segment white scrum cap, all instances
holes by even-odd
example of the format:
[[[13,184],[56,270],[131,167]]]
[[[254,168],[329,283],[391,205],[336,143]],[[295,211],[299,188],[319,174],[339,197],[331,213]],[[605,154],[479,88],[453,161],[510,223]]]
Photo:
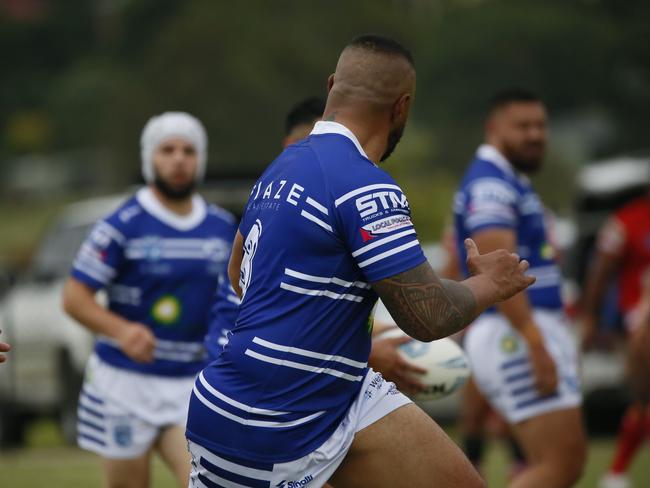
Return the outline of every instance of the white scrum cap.
[[[177,137],[189,141],[194,147],[197,153],[197,164],[196,181],[201,181],[205,175],[207,155],[207,134],[201,122],[193,116],[184,112],[167,112],[150,118],[143,130],[140,142],[141,146],[142,174],[145,182],[150,183],[154,181],[153,155],[156,149],[164,140]]]

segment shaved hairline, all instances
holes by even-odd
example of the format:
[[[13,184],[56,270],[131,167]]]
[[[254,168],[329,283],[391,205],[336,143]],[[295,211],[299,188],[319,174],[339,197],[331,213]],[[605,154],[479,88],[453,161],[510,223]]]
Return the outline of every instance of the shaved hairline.
[[[392,103],[402,94],[413,91],[415,80],[415,67],[403,53],[376,49],[371,46],[353,44],[345,47],[340,56],[336,68],[333,92],[346,98],[352,98],[372,103],[378,106],[384,106]]]

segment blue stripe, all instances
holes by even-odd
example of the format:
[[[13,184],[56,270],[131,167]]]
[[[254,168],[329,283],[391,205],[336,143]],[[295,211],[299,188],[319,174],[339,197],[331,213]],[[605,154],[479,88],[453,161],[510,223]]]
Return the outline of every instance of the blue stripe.
[[[95,410],[89,408],[83,405],[79,405],[78,408],[85,411],[90,414],[100,419],[104,419],[104,415],[101,413]]]
[[[526,357],[518,357],[520,358],[513,359],[504,363],[500,366],[501,370],[503,370],[516,366],[526,364],[528,364],[528,358]]]
[[[264,471],[272,472],[274,467],[273,463],[256,462],[251,460],[244,459],[224,454],[214,451],[208,450],[217,456],[225,460],[241,466]]]
[[[77,437],[79,438],[77,439],[85,439],[101,446],[105,447],[106,443],[102,440],[84,433],[79,433]]]
[[[550,400],[558,398],[560,394],[556,393],[549,395],[541,397],[535,397],[531,399],[515,404],[515,409],[518,409],[527,407]]]
[[[523,379],[530,378],[531,376],[531,372],[529,371],[525,371],[523,372],[517,373],[513,375],[509,376],[506,377],[504,381],[507,383],[509,383]]]
[[[253,488],[270,488],[270,481],[266,480],[261,480],[252,478],[228,471],[220,467],[215,465],[201,456],[200,464],[214,474],[224,479]]]
[[[517,396],[535,390],[535,386],[533,385],[528,385],[514,389],[510,392],[510,395],[515,396]]]
[[[84,425],[88,427],[103,433],[107,432],[106,431],[104,427],[93,423],[83,419],[78,419],[78,423],[82,425]]]
[[[202,474],[198,474],[199,479],[203,484],[209,488],[226,488],[222,486],[217,484],[210,480]]]
[[[101,399],[95,396],[90,394],[84,389],[82,389],[82,395],[90,400],[95,403],[102,405],[104,404],[104,401]]]

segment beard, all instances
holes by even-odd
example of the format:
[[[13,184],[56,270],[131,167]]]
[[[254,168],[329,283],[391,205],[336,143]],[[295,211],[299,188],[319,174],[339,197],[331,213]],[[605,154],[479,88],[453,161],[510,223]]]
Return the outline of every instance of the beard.
[[[517,171],[529,175],[535,174],[541,169],[544,155],[544,145],[543,144],[533,144],[537,150],[533,151],[534,155],[529,154],[525,154],[525,150],[520,150],[510,147],[505,148],[504,155]]]
[[[174,187],[170,185],[156,172],[154,182],[155,187],[166,197],[172,200],[182,200],[186,199],[193,194],[197,183],[194,180],[180,187]]]
[[[403,125],[390,131],[388,135],[387,142],[387,146],[385,151],[381,157],[379,162],[383,162],[388,159],[395,149],[401,138],[403,134],[404,130],[404,125]]]
[[[520,172],[525,174],[530,175],[537,173],[541,169],[542,163],[542,158],[529,159],[513,158],[509,158],[509,160],[514,167]]]

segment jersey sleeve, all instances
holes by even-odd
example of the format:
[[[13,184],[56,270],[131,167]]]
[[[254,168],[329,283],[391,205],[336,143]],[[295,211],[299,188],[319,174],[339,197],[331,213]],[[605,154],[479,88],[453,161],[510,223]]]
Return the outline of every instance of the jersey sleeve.
[[[426,260],[417,237],[411,218],[410,208],[406,197],[399,187],[387,174],[384,177],[353,189],[338,197],[334,203],[341,235],[350,253],[369,282],[375,282],[400,273],[419,265]]]
[[[108,285],[115,278],[118,269],[123,260],[125,239],[124,235],[106,220],[100,220],[93,228],[81,246],[73,262],[71,276],[94,289],[99,289]]]
[[[518,205],[519,195],[515,188],[505,180],[492,177],[474,179],[466,188],[464,205],[465,227],[470,234],[483,230],[496,227],[516,229],[518,218]]]

